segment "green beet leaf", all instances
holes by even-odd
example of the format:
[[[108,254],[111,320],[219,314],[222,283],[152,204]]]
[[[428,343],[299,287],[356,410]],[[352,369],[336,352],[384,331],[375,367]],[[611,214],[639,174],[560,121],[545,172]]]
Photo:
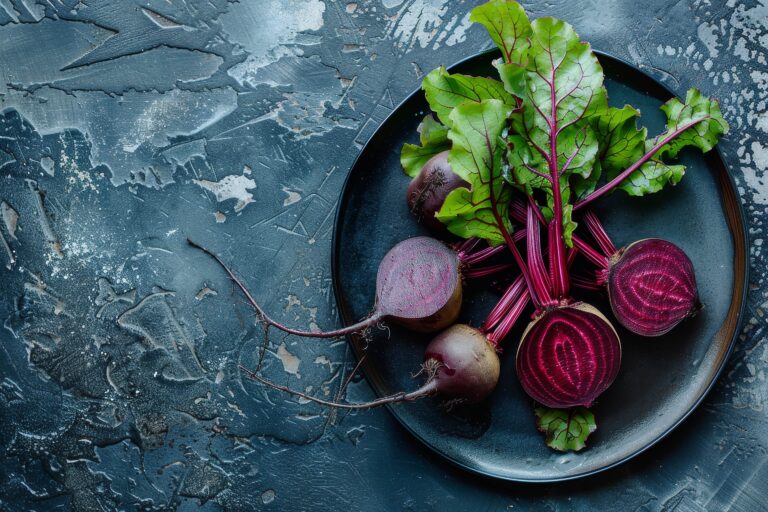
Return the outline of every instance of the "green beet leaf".
[[[553,151],[558,159],[549,165],[560,172],[577,173],[588,175],[597,152],[597,141],[588,118],[605,111],[607,98],[603,83],[603,73],[600,65],[588,44],[580,42],[578,36],[569,24],[552,18],[540,18],[532,23],[533,33],[527,68],[526,93],[524,99],[522,116],[515,118],[516,131],[527,138],[532,147],[547,159]]]
[[[645,142],[648,131],[644,128],[638,129],[636,125],[640,113],[628,104],[621,109],[613,107],[608,108],[600,115],[593,118],[592,124],[599,141],[599,158],[602,168],[610,175],[622,171],[629,165],[639,159],[645,152]]]
[[[670,157],[675,158],[683,148],[691,146],[700,149],[703,153],[711,150],[718,141],[721,135],[727,134],[729,128],[721,113],[718,102],[705,97],[697,89],[692,88],[687,93],[684,103],[676,98],[671,99],[660,108],[667,115],[667,131],[646,144],[648,151],[658,144],[664,143],[655,155],[659,158]]]
[[[511,117],[515,135],[510,136],[507,157],[510,170],[505,176],[509,182],[531,194],[538,188],[546,193],[548,203],[545,212],[554,210],[554,196],[553,183],[557,180],[563,205],[563,234],[567,245],[571,245],[570,234],[575,227],[567,207],[571,183],[578,184],[579,191],[593,187],[594,183],[584,183],[592,177],[599,150],[598,139],[590,119],[603,114],[607,107],[607,97],[603,84],[603,71],[589,45],[581,42],[572,27],[563,21],[550,18],[540,18],[532,23],[531,45],[526,66],[525,91],[522,97],[522,109]]]
[[[521,97],[525,90],[525,68],[532,30],[530,22],[523,8],[517,2],[510,0],[492,0],[473,9],[469,17],[470,21],[483,25],[502,54],[502,59],[498,60],[493,63],[497,69],[506,90],[517,97]]]
[[[596,189],[601,177],[603,176],[602,165],[599,158],[594,161],[594,166],[590,175],[586,177],[579,175],[573,175],[571,178],[571,187],[573,191],[573,200],[578,201],[584,198]]]
[[[563,452],[568,451],[578,451],[586,447],[586,440],[597,428],[594,416],[589,410],[583,407],[568,409],[551,409],[543,407],[535,407],[535,412],[538,429],[545,434],[547,446],[555,450]]]
[[[448,128],[434,119],[433,115],[427,115],[420,124],[417,130],[420,136],[420,141],[423,146],[443,143],[448,141]]]
[[[523,7],[513,0],[491,0],[471,10],[469,20],[484,26],[494,42],[502,52],[502,57],[505,63],[518,64],[524,63],[526,59],[526,53],[530,44],[528,39],[531,34],[531,25]]]
[[[425,163],[435,155],[450,148],[450,142],[448,138],[448,128],[443,125],[434,119],[432,115],[427,115],[417,128],[420,136],[420,145],[405,143],[401,151],[400,161],[404,171],[409,176],[414,177],[419,174]]]
[[[598,166],[606,171],[606,180],[611,180],[644,157],[651,157],[617,186],[632,196],[640,196],[661,191],[665,186],[678,184],[686,171],[683,165],[671,165],[664,162],[664,158],[675,158],[684,147],[696,147],[704,152],[709,151],[723,134],[727,133],[728,126],[721,114],[718,103],[705,97],[696,88],[687,92],[685,103],[674,97],[661,107],[667,118],[667,131],[651,139],[646,139],[647,132],[645,128],[637,129],[636,122],[639,113],[629,105],[621,109],[609,108],[601,115],[593,119],[593,126],[600,142]],[[576,199],[581,199],[593,191],[597,183],[597,179],[589,179],[580,189]]]
[[[524,96],[525,92],[526,68],[522,65],[505,63],[502,59],[497,59],[492,62],[498,72],[505,89],[516,98],[520,98]]]
[[[510,191],[502,176],[501,161],[505,145],[502,136],[511,108],[502,101],[495,99],[487,99],[480,102],[465,102],[454,108],[451,114],[451,127],[448,136],[452,143],[448,161],[455,173],[470,184],[470,188],[459,187],[448,195],[436,217],[453,233],[463,238],[478,237],[493,245],[503,244],[504,238],[498,226],[497,215],[507,230],[511,230],[508,212],[508,204],[510,200]]]
[[[645,163],[637,170],[619,184],[617,188],[623,190],[631,196],[641,196],[660,191],[667,185],[675,185],[680,182],[685,172],[685,166],[680,164],[674,165],[669,165],[659,160],[652,160]]]
[[[425,76],[422,82],[422,88],[431,109],[442,123],[448,127],[452,126],[451,113],[454,108],[465,102],[478,103],[487,99],[497,99],[509,104],[514,105],[514,99],[505,89],[503,84],[495,79],[457,74],[451,74],[442,66],[435,69]]]
[[[504,177],[508,182],[521,189],[528,195],[532,195],[538,189],[546,190],[551,188],[547,173],[547,162],[543,156],[532,148],[525,137],[513,132],[508,135],[507,142],[506,161],[507,165],[504,170]]]
[[[637,120],[640,113],[628,104],[622,108],[610,107],[590,119],[592,126],[598,140],[599,151],[591,175],[587,177],[573,176],[574,200],[580,200],[595,190],[601,177],[605,176],[610,180],[634,162],[641,158],[645,151],[647,132],[645,128],[637,129]],[[641,188],[636,186],[631,188],[631,195],[642,195]]]

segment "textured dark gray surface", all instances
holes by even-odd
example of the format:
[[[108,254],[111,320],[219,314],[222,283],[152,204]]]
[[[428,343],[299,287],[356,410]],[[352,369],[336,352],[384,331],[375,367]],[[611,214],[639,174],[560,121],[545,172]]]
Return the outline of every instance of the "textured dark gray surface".
[[[517,486],[477,478],[447,466],[410,438],[384,410],[355,414],[334,414],[262,389],[238,375],[236,363],[253,364],[261,333],[240,298],[208,259],[184,246],[186,235],[205,242],[236,264],[265,306],[296,326],[336,324],[329,272],[333,212],[349,165],[379,122],[416,86],[424,71],[471,55],[489,44],[481,29],[469,28],[465,14],[474,2],[439,0],[382,0],[352,3],[314,0],[154,1],[0,0],[0,89],[4,102],[0,125],[0,197],[19,215],[14,237],[8,206],[0,229],[17,256],[11,270],[0,266],[0,372],[0,510],[507,510],[761,510],[768,500],[768,445],[765,310],[768,297],[763,246],[768,190],[768,64],[768,5],[763,1],[634,1],[556,0],[526,4],[533,15],[554,14],[573,23],[583,39],[641,66],[680,93],[693,84],[720,98],[733,131],[721,145],[738,184],[750,220],[752,283],[745,329],[723,378],[702,407],[678,431],[641,458],[601,476],[565,485]],[[265,374],[294,387],[333,397],[353,366],[347,345],[275,337]],[[357,378],[350,391],[351,400],[371,397],[368,386]],[[0,262],[8,262],[0,241]]]

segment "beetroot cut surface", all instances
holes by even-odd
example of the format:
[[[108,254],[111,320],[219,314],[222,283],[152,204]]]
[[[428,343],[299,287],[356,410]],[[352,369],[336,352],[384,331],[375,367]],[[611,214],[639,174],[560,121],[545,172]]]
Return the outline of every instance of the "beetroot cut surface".
[[[459,313],[462,295],[461,280],[459,272],[459,261],[457,253],[438,240],[428,237],[413,237],[397,244],[387,253],[380,263],[377,276],[376,294],[378,302],[377,308],[383,316],[388,316],[413,329],[424,331],[432,331],[447,327],[454,322]]]
[[[700,309],[693,265],[687,255],[678,247],[670,242],[659,239],[645,239],[630,245],[619,256],[618,260],[609,267],[607,286],[612,310],[617,320],[630,331],[645,336],[659,336],[665,334],[683,320],[693,315]]]
[[[617,333],[605,317],[596,308],[584,303],[579,303],[548,311],[530,324],[523,335],[516,357],[516,368],[519,380],[523,388],[533,399],[550,408],[589,407],[615,380],[621,364],[621,346]]]

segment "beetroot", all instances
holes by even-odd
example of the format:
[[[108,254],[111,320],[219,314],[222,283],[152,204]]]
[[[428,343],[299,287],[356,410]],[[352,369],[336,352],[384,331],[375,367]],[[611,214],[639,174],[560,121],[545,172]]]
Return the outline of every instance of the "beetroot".
[[[630,331],[645,336],[659,336],[665,334],[683,320],[695,314],[700,308],[693,266],[686,254],[678,247],[670,242],[659,239],[646,239],[634,243],[615,254],[611,259],[607,274],[607,288],[612,310],[617,320]]]
[[[517,220],[526,224],[527,234],[528,264],[520,267],[524,275],[526,266],[532,285],[527,289],[535,308],[534,319],[526,328],[517,350],[516,361],[517,376],[525,392],[535,400],[550,408],[559,409],[581,406],[587,407],[613,383],[621,365],[621,344],[617,333],[609,321],[594,306],[581,302],[574,302],[566,296],[569,290],[569,268],[576,255],[574,250],[567,252],[561,247],[564,258],[561,265],[550,256],[549,273],[544,263],[538,231],[538,224],[547,222],[534,202],[530,201],[525,205],[514,201],[510,206],[510,214]],[[554,230],[549,222],[550,248],[563,244],[563,239],[551,236]],[[514,319],[519,315],[519,310],[510,309]],[[577,236],[573,234],[574,245],[580,249]],[[489,336],[495,340],[496,330]]]
[[[455,322],[460,310],[462,298],[462,286],[459,270],[459,260],[456,252],[437,240],[427,237],[415,237],[399,243],[388,252],[380,263],[377,276],[376,293],[377,299],[375,316],[386,317],[413,330],[421,332],[435,332],[443,329]]]
[[[430,342],[425,351],[425,367],[433,369],[434,380],[437,381],[437,392],[443,396],[462,399],[470,404],[484,400],[496,387],[500,372],[500,362],[494,347],[479,330],[464,324],[457,324],[439,334]]]
[[[645,239],[634,243],[621,250],[616,249],[593,211],[584,214],[584,221],[600,249],[596,250],[574,234],[574,241],[584,255],[599,267],[598,278],[592,283],[582,283],[588,285],[606,286],[612,310],[617,320],[630,331],[643,336],[659,336],[668,332],[683,320],[696,314],[701,307],[699,300],[693,264],[685,253],[673,243],[659,239]]]
[[[621,345],[616,331],[607,319],[593,306],[567,298],[569,268],[576,254],[573,250],[568,253],[561,247],[564,257],[561,267],[551,256],[549,274],[544,263],[539,234],[539,224],[545,223],[542,213],[531,200],[527,205],[514,202],[510,205],[510,214],[519,221],[526,223],[527,259],[521,266],[521,272],[529,274],[528,294],[536,309],[533,320],[524,331],[516,356],[516,367],[518,378],[523,388],[533,399],[550,408],[587,407],[612,384],[618,373],[621,360]],[[552,237],[552,223],[549,223],[550,247],[563,244],[562,238]],[[488,337],[494,342],[499,334],[505,335],[509,330],[497,328]],[[515,319],[519,316],[520,310],[513,307],[507,315]],[[492,314],[489,318],[498,321],[498,315]],[[523,301],[527,296],[518,294]]]
[[[414,330],[425,332],[441,330],[455,322],[460,310],[462,295],[462,284],[460,274],[460,255],[473,262],[481,261],[500,252],[492,247],[470,254],[477,241],[461,244],[459,252],[430,237],[415,237],[398,243],[382,258],[377,275],[377,298],[375,310],[370,317],[355,325],[334,331],[314,332],[299,331],[279,324],[267,316],[245,286],[215,253],[189,240],[190,244],[212,257],[225,271],[246,297],[267,327],[274,326],[289,333],[302,336],[331,337],[359,331],[387,317]],[[271,387],[323,405],[352,409],[364,409],[386,404],[413,400],[434,394],[471,403],[479,402],[490,394],[498,382],[500,365],[494,342],[488,340],[483,333],[467,325],[453,325],[436,336],[426,348],[423,368],[429,376],[426,384],[411,392],[401,393],[360,404],[339,403],[316,398],[272,382],[241,366],[240,368],[253,379]]]
[[[257,302],[245,285],[221,259],[218,255],[190,240],[189,244],[211,256],[224,270],[245,296],[263,323],[294,335],[306,337],[329,338],[362,331],[387,319],[415,331],[429,333],[441,331],[455,322],[460,312],[463,293],[462,278],[465,270],[468,276],[477,278],[498,273],[508,269],[510,265],[502,264],[479,267],[474,266],[505,251],[504,246],[488,247],[472,252],[479,240],[464,241],[454,249],[433,238],[422,236],[408,239],[396,244],[384,257],[379,265],[376,282],[376,301],[374,310],[368,317],[357,323],[343,328],[329,331],[303,331],[286,326],[270,318]],[[515,233],[515,240],[525,236],[525,230]]]
[[[362,331],[386,319],[390,320],[420,332],[437,332],[454,323],[460,312],[462,297],[462,286],[459,257],[456,252],[441,242],[429,237],[414,237],[398,243],[385,255],[379,266],[376,287],[376,303],[373,313],[365,319],[348,327],[329,331],[306,331],[290,328],[271,319],[256,301],[247,288],[218,255],[188,239],[189,244],[201,250],[213,258],[225,271],[247,298],[262,322],[291,334],[306,337],[329,338]]]
[[[409,209],[416,217],[418,221],[430,229],[441,234],[447,233],[447,229],[435,216],[440,210],[447,195],[456,188],[463,187],[469,187],[468,183],[454,173],[448,161],[449,151],[444,151],[429,159],[420,172],[411,182],[407,190],[406,197]]]
[[[402,392],[361,403],[346,403],[321,399],[270,381],[243,366],[238,367],[251,378],[270,387],[328,407],[347,409],[368,409],[384,405],[412,401],[429,396],[435,395],[469,404],[477,403],[488,397],[496,387],[500,373],[500,362],[494,348],[480,331],[464,324],[457,324],[437,335],[427,346],[422,371],[428,375],[427,380],[422,386],[411,392]]]
[[[526,328],[517,352],[516,363],[517,375],[524,390],[535,400],[550,408],[589,407],[599,395],[611,385],[618,373],[621,361],[621,346],[617,333],[606,318],[596,308],[584,303],[577,303],[545,311]]]

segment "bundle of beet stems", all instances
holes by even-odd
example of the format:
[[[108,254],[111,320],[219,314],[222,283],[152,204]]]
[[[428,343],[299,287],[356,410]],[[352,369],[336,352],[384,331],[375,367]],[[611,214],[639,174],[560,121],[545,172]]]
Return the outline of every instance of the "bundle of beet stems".
[[[327,338],[362,332],[388,321],[416,331],[437,334],[426,347],[423,366],[426,382],[416,389],[366,403],[328,402],[271,382],[252,371],[249,375],[262,383],[328,406],[358,410],[436,395],[473,404],[485,400],[495,389],[501,370],[498,352],[529,305],[534,310],[517,346],[515,369],[521,387],[533,399],[538,428],[546,434],[547,444],[556,450],[580,450],[596,427],[594,415],[587,409],[611,386],[620,369],[622,351],[618,333],[604,313],[571,295],[574,288],[606,291],[614,318],[629,331],[644,336],[661,336],[700,309],[693,265],[682,250],[667,240],[644,239],[617,250],[590,205],[596,200],[619,189],[631,196],[643,196],[677,184],[685,173],[684,165],[667,163],[687,146],[708,152],[728,129],[717,103],[691,88],[683,102],[674,97],[661,107],[668,120],[664,132],[652,137],[636,124],[641,113],[631,106],[609,107],[602,68],[591,50],[564,21],[546,17],[530,21],[522,7],[512,0],[493,0],[472,10],[469,19],[484,26],[502,54],[494,63],[499,79],[449,73],[443,66],[424,77],[422,88],[432,111],[419,126],[419,144],[405,144],[400,159],[405,172],[413,178],[406,194],[409,209],[440,238],[418,237],[402,241],[388,252],[378,267],[374,312],[353,326],[331,331],[304,331],[284,326],[270,318],[235,274],[215,254],[193,243],[218,261],[244,293],[263,324],[299,336]],[[456,323],[461,308],[464,281],[509,276],[512,268],[518,273],[480,327]],[[591,275],[572,276],[571,265],[579,256],[596,267]]]

